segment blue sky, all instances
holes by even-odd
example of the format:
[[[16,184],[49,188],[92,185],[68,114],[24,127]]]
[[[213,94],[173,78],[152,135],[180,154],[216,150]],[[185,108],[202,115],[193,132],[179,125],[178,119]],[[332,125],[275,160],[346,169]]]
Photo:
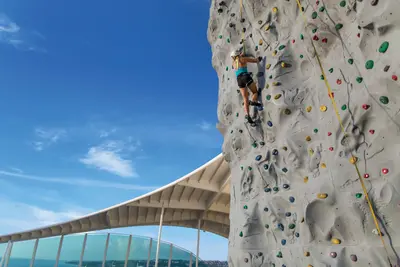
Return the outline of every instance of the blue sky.
[[[222,138],[215,128],[218,91],[218,80],[211,64],[211,52],[206,36],[210,2],[206,0],[141,1],[121,0],[113,4],[109,1],[47,1],[2,0],[0,4],[0,55],[1,61],[0,84],[0,113],[2,129],[0,136],[0,225],[0,234],[28,229],[54,222],[66,220],[130,199],[173,181],[216,156],[221,150]],[[227,241],[212,234],[203,233],[201,255],[204,259],[226,259]],[[195,251],[196,230],[165,227],[162,238],[188,249]],[[114,230],[117,232],[156,236],[157,226]]]

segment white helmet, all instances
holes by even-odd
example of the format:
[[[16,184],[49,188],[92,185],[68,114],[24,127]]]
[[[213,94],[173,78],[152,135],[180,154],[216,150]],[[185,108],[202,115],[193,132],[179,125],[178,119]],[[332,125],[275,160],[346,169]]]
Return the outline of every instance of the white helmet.
[[[236,50],[233,50],[231,53],[231,57],[236,57],[240,55],[240,51]]]

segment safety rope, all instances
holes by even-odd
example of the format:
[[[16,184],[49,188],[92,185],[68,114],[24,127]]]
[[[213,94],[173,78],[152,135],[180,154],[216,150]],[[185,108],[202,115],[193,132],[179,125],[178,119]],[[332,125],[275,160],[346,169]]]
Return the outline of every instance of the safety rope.
[[[355,169],[359,178],[360,183],[362,188],[370,210],[381,241],[385,250],[390,266],[392,266],[386,244],[382,236],[382,233],[373,207],[370,199],[364,182],[357,164],[357,162],[354,162]],[[342,131],[345,137],[348,136],[343,125],[342,118],[341,120],[336,102],[334,99],[331,88],[328,81],[318,53],[314,43],[310,37],[312,46],[314,50],[318,64],[324,79],[324,82],[328,91],[328,95],[330,98],[339,123]],[[304,27],[306,34],[308,35],[310,34],[306,31],[307,19],[301,5],[300,0],[296,0],[298,6],[303,17],[305,22]],[[352,152],[350,150],[351,159],[355,158]]]
[[[243,0],[240,0],[240,21],[242,21],[243,17]],[[242,36],[243,50],[243,54],[245,54],[245,33],[242,27]]]

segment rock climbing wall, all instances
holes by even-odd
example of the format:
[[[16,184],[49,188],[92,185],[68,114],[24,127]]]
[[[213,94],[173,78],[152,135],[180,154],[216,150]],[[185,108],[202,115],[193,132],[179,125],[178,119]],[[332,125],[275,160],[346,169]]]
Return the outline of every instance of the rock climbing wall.
[[[213,0],[211,4],[208,38],[213,52],[212,62],[219,78],[218,128],[224,136],[223,153],[232,173],[229,251],[229,263],[231,267],[257,266],[340,266],[399,266],[400,224],[400,116],[400,84],[398,80],[400,59],[400,2],[392,0],[329,0],[325,1],[267,0],[243,0],[241,17],[240,0]],[[249,64],[249,71],[259,87],[259,98],[265,108],[261,111],[250,109],[257,122],[250,126],[245,119],[242,97],[238,88],[229,52],[241,46],[243,31],[246,55],[264,58],[259,64]],[[371,208],[377,218],[375,223]]]

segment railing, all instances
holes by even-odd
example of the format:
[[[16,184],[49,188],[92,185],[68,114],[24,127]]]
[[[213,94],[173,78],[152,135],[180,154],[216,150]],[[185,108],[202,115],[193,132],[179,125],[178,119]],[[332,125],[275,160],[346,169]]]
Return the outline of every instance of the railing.
[[[70,235],[0,244],[0,267],[140,267],[154,267],[155,263],[157,240],[150,238],[138,236],[114,234],[78,234],[76,235]],[[196,257],[192,252],[176,246],[168,242],[161,242],[159,256],[158,267],[168,267],[195,266]],[[199,260],[199,266],[210,266]]]

